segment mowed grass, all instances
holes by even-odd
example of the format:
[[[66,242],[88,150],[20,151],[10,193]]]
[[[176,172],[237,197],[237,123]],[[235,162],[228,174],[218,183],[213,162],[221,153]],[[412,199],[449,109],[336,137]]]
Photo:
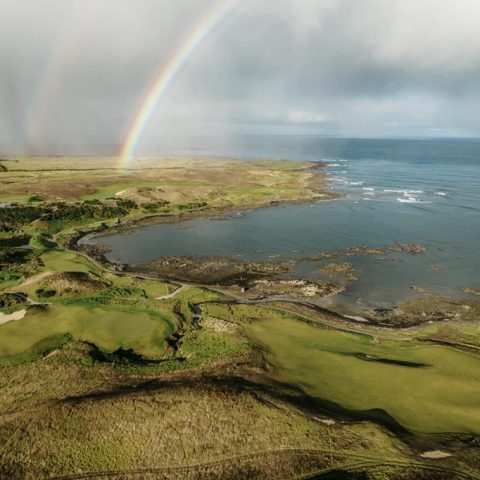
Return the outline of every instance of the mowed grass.
[[[159,358],[163,356],[166,348],[165,337],[173,333],[175,326],[169,314],[139,311],[134,309],[113,307],[65,306],[52,304],[42,307],[30,307],[25,317],[21,320],[8,322],[0,326],[0,364],[16,363],[32,360],[49,349],[55,347],[64,340],[71,338],[75,340],[90,342],[106,352],[113,352],[119,348],[132,349],[137,353],[149,358]]]
[[[40,257],[44,265],[39,271],[70,272],[89,272],[99,270],[94,265],[81,255],[62,250],[53,250],[43,253]]]
[[[247,335],[267,350],[270,362],[276,366],[276,376],[300,386],[310,395],[339,404],[343,407],[360,411],[380,408],[385,411],[402,425],[410,430],[430,433],[457,432],[480,434],[480,410],[477,405],[480,394],[480,357],[445,346],[423,345],[416,342],[374,342],[371,336],[349,333],[310,325],[284,315],[279,316],[272,312],[271,318],[246,325]],[[407,366],[382,362],[381,359],[418,363],[428,365],[423,367]]]
[[[17,194],[11,193],[13,194],[0,194],[0,202],[7,202],[5,203],[12,202],[23,203],[27,203],[28,199],[29,199],[30,195],[22,194]]]

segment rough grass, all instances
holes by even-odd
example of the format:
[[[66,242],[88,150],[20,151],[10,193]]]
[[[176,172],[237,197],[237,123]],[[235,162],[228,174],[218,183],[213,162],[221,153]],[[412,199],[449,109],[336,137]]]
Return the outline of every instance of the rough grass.
[[[81,196],[80,200],[94,200],[92,199],[104,200],[110,197],[116,197],[116,193],[126,189],[133,186],[131,182],[122,181],[111,185],[104,186],[100,186],[90,193]],[[138,181],[134,183],[136,188],[151,188],[156,186],[157,184],[153,182],[138,182]]]
[[[36,301],[43,301],[40,293],[48,291],[53,292],[55,298],[50,298],[49,301],[53,301],[62,298],[75,298],[82,295],[91,295],[108,287],[110,284],[99,277],[93,275],[88,272],[45,272],[45,276],[37,276],[38,281],[35,281],[35,277],[31,278],[25,284],[17,286],[13,291],[20,291],[27,294]]]
[[[178,358],[148,366],[92,362],[91,346],[70,342],[41,360],[19,365],[0,367],[0,424],[0,478],[42,478],[93,472],[117,472],[116,478],[220,478],[224,479],[253,478],[295,478],[304,474],[335,469],[376,472],[376,478],[387,480],[430,478],[453,478],[451,468],[467,471],[475,467],[475,454],[469,447],[462,445],[462,459],[450,458],[429,462],[422,460],[404,444],[381,427],[367,422],[322,424],[322,411],[307,412],[298,408],[302,403],[297,391],[248,380],[249,372],[258,380],[262,371],[252,359],[259,358],[247,340],[240,335],[241,328],[217,321],[212,315],[229,317],[249,329],[273,321],[279,330],[270,327],[274,338],[282,331],[295,338],[285,322],[296,322],[287,314],[279,314],[272,319],[272,310],[259,306],[238,306],[207,303],[201,307],[213,317],[203,316],[200,330],[188,329],[179,347]],[[80,325],[72,338],[98,342],[111,351],[120,345],[104,334],[111,332],[116,342],[124,335],[129,338],[122,346],[131,345],[131,334],[138,336],[145,319],[132,310],[125,319],[115,316],[116,309],[112,304],[103,313],[109,317],[102,320],[98,313],[103,309],[50,305],[43,319],[37,319],[36,325],[23,324],[23,331],[4,337],[9,344],[29,335],[39,327],[49,331],[77,316],[81,316]],[[180,301],[180,311],[187,316],[193,303],[218,300],[222,296],[204,289],[191,288],[180,291],[177,298],[156,302],[166,311]],[[288,344],[288,354],[296,365],[298,352]],[[93,323],[85,311],[95,312]],[[437,469],[434,477],[428,468]],[[141,346],[149,342],[141,337]]]
[[[179,355],[184,356],[187,360],[186,366],[190,368],[210,363],[229,356],[242,350],[248,350],[250,347],[249,343],[245,340],[226,333],[219,332],[215,332],[207,328],[203,328],[199,330],[193,330],[187,333],[183,339],[179,349]]]
[[[380,427],[368,422],[324,424],[319,421],[323,415],[298,408],[299,397],[292,391],[256,383],[238,376],[219,376],[221,371],[189,372],[153,378],[150,372],[129,372],[110,365],[85,366],[81,361],[88,350],[86,346],[72,344],[43,360],[20,366],[3,368],[0,383],[3,395],[0,399],[0,477],[14,479],[34,479],[86,473],[107,472],[114,478],[237,479],[294,478],[331,469],[375,472],[375,478],[384,480],[470,478],[457,476],[451,469],[470,471],[475,464],[474,449],[464,446],[462,461],[452,458],[429,462],[421,459],[410,448]]]
[[[29,194],[19,194],[13,193],[9,194],[7,193],[4,193],[0,194],[0,201],[8,203],[8,202],[27,203],[30,196]]]
[[[173,283],[157,280],[152,280],[126,275],[121,276],[117,275],[111,275],[107,277],[112,281],[114,285],[121,287],[134,288],[142,289],[150,298],[157,298],[174,292],[179,286]]]
[[[16,286],[18,284],[23,280],[23,272],[22,272],[14,268],[12,269],[5,269],[0,272],[0,291],[9,289]]]
[[[119,158],[84,158],[66,157],[62,158],[30,158],[20,159],[0,178],[0,189],[5,197],[25,200],[36,194],[45,200],[103,200],[125,190],[125,195],[139,203],[146,203],[156,200],[165,200],[173,203],[206,202],[211,206],[242,205],[256,203],[263,204],[272,200],[288,200],[294,198],[312,198],[319,190],[326,187],[322,174],[315,175],[315,185],[311,184],[313,176],[308,169],[312,166],[307,162],[267,161],[251,162],[215,159],[163,158],[140,159],[135,165],[136,169],[125,173],[119,166]],[[37,180],[41,174],[41,183]]]
[[[5,370],[2,382],[7,399],[15,399],[15,403],[2,406],[3,413],[11,413],[0,417],[0,441],[3,473],[8,472],[10,478],[38,478],[84,472],[108,471],[185,466],[223,460],[225,472],[235,458],[263,451],[255,463],[255,469],[262,470],[263,457],[272,451],[294,449],[323,449],[330,453],[326,458],[317,458],[309,468],[345,463],[345,457],[335,460],[331,454],[334,449],[342,448],[344,452],[364,456],[375,455],[380,447],[385,458],[408,460],[408,450],[379,427],[370,424],[340,425],[333,429],[307,416],[285,401],[254,389],[247,383],[231,381],[218,382],[207,377],[167,378],[143,384],[137,373],[134,379],[107,366],[87,367],[72,361],[73,355],[68,349],[41,362]],[[123,389],[115,385],[119,382],[138,387]],[[296,461],[294,470],[302,472],[302,462]],[[284,463],[281,454],[275,462],[280,466]],[[104,392],[99,395],[90,395],[98,389]],[[56,398],[55,402],[44,402]]]
[[[191,287],[183,290],[171,298],[158,301],[158,305],[163,309],[167,311],[175,311],[181,318],[189,323],[191,323],[195,313],[193,307],[196,304],[200,304],[204,302],[211,302],[224,300],[225,296],[221,294],[205,288],[195,287]]]

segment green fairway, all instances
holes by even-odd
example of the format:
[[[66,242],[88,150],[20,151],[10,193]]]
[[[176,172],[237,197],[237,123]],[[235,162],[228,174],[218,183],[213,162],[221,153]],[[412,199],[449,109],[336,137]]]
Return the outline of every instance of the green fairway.
[[[98,270],[95,266],[84,257],[78,254],[72,252],[57,250],[52,250],[44,253],[40,257],[44,265],[41,269],[41,271],[72,272],[86,272]]]
[[[30,197],[30,195],[26,194],[0,194],[0,202],[8,202],[27,203],[27,202]]]
[[[480,394],[480,357],[443,346],[422,345],[414,341],[406,342],[374,342],[370,336],[353,334],[310,325],[272,312],[270,319],[253,322],[246,327],[247,334],[267,350],[270,362],[276,366],[276,378],[298,384],[309,394],[338,404],[349,409],[360,410],[381,409],[385,411],[402,425],[414,431],[434,433],[447,432],[459,432],[480,434],[480,412],[477,405]],[[424,364],[419,367],[413,364]]]
[[[56,346],[69,335],[74,339],[93,343],[106,352],[111,352],[121,347],[126,349],[131,348],[137,353],[149,358],[160,358],[165,352],[166,344],[164,338],[174,332],[174,325],[169,315],[165,314],[143,312],[130,309],[122,309],[109,306],[108,308],[77,306],[48,305],[44,307],[34,307],[29,309],[26,316],[20,320],[8,322],[0,326],[0,364],[31,360],[39,354]]]

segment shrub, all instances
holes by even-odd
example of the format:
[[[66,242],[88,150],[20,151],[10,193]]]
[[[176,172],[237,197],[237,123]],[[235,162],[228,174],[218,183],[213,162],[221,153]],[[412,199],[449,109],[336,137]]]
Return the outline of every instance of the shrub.
[[[35,293],[40,298],[50,298],[56,295],[56,291],[54,290],[45,290],[42,288],[38,289],[37,289]]]
[[[199,208],[207,206],[207,202],[190,202],[188,203],[182,204],[178,204],[177,207],[180,210],[186,210]]]

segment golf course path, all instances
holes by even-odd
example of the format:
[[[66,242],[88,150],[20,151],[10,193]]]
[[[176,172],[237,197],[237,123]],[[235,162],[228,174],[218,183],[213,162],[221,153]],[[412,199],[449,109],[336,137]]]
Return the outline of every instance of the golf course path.
[[[173,292],[172,293],[157,297],[154,298],[157,300],[163,300],[172,298],[179,293],[184,290],[188,288],[190,286],[187,284],[183,284]]]

